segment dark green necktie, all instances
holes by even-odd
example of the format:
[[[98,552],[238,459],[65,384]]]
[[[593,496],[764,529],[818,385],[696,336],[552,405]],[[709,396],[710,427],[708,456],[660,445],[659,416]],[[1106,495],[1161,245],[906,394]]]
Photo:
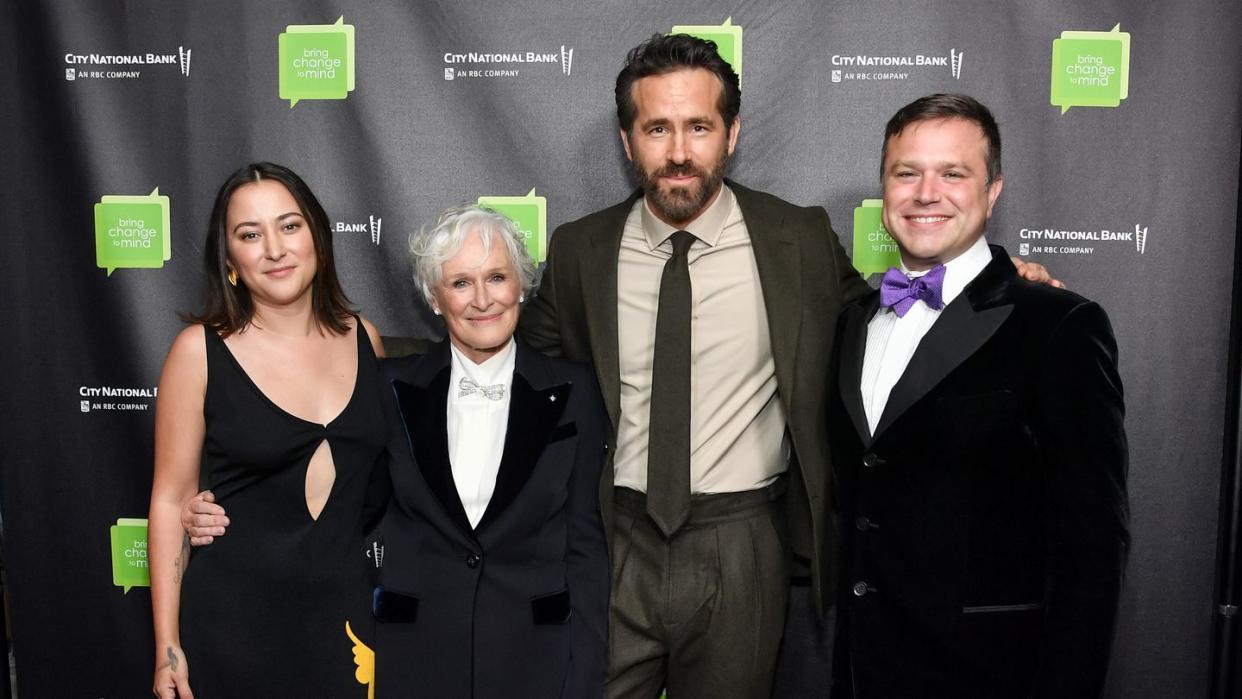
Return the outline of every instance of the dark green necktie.
[[[692,298],[687,253],[696,238],[688,231],[677,231],[670,236],[674,252],[663,268],[659,295],[652,374],[647,474],[647,511],[666,537],[671,536],[685,521],[689,513],[690,488],[691,382],[691,328]]]

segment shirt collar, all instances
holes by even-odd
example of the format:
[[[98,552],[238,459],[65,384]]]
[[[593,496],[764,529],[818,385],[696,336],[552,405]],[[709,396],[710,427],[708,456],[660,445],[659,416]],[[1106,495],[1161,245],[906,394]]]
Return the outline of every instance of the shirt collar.
[[[677,230],[686,230],[709,246],[715,246],[735,206],[735,197],[730,188],[722,183],[720,192],[706,210],[683,229],[676,228],[659,219],[652,211],[645,196],[642,200],[642,226],[645,238],[651,250],[655,250]]]
[[[502,384],[507,387],[511,386],[515,363],[515,342],[511,337],[504,348],[480,364],[476,364],[463,353],[450,341],[452,372],[451,381],[455,384],[462,377],[467,377],[479,385],[487,385]]]
[[[952,302],[964,289],[991,261],[992,257],[985,236],[981,236],[965,251],[955,258],[944,263],[945,275],[942,290],[942,301],[946,305]],[[908,269],[903,260],[900,270],[911,279],[924,275],[928,270],[913,272]]]

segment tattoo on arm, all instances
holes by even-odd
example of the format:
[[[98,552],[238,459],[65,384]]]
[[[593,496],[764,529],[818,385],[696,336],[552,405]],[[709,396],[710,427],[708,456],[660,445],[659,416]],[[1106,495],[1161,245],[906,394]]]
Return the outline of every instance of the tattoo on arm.
[[[166,667],[171,668],[174,672],[178,669],[179,660],[172,646],[167,646],[166,651],[168,660],[157,669],[162,669]]]
[[[173,582],[180,585],[185,568],[188,567],[190,552],[189,534],[183,536],[181,549],[177,557],[174,561],[174,573]]]

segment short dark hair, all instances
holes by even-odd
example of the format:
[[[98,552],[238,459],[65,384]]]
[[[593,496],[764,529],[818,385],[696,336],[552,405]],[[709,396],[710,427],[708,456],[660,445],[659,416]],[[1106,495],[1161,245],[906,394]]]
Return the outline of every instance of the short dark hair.
[[[885,131],[881,163],[881,179],[884,175],[883,170],[889,141],[911,125],[922,121],[957,118],[973,122],[981,128],[987,143],[985,158],[987,166],[987,183],[991,184],[1001,173],[1001,140],[998,125],[990,110],[972,97],[962,94],[938,93],[923,97],[903,107],[888,121]]]
[[[318,266],[311,285],[313,314],[319,326],[337,334],[343,334],[350,329],[345,322],[354,312],[342,289],[335,270],[330,223],[322,206],[305,182],[290,169],[268,162],[257,162],[242,167],[230,175],[218,191],[210,216],[203,257],[206,275],[205,303],[201,313],[184,315],[186,321],[204,324],[224,337],[243,330],[250,324],[253,316],[253,304],[249,290],[243,285],[234,286],[228,282],[228,246],[227,211],[232,196],[241,186],[267,180],[277,182],[284,186],[297,203],[311,234]]]
[[[717,106],[727,133],[740,111],[740,86],[738,76],[729,63],[721,57],[714,42],[685,34],[662,35],[656,34],[628,52],[625,65],[616,78],[615,95],[618,121],[622,130],[629,132],[636,117],[637,108],[634,102],[632,91],[634,83],[641,78],[669,73],[677,70],[701,68],[712,72],[722,83],[723,90]]]

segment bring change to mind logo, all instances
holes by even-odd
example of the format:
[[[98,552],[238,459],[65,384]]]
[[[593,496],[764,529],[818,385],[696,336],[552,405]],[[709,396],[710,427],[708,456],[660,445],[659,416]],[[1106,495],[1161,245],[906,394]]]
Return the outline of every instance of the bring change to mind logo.
[[[533,187],[525,196],[480,196],[477,201],[478,205],[491,209],[510,219],[524,239],[527,250],[536,264],[540,264],[546,259],[547,249],[547,206],[545,197],[537,195]]]
[[[853,251],[851,257],[855,269],[866,278],[876,273],[882,273],[900,264],[900,252],[896,244],[884,226],[882,218],[883,199],[865,199],[853,211]]]
[[[1131,36],[1126,32],[1121,32],[1119,23],[1110,31],[1065,31],[1052,44],[1050,103],[1061,107],[1062,115],[1072,107],[1117,107],[1128,95]]]
[[[104,195],[94,206],[94,225],[97,267],[106,269],[109,277],[117,268],[162,268],[171,257],[169,197],[159,194],[158,186],[148,196],[128,196]]]
[[[342,15],[334,24],[314,25],[289,25],[278,38],[279,82],[279,99],[290,101],[290,109],[303,99],[332,100],[345,99],[355,88],[355,27],[344,23]]]
[[[122,588],[126,594],[135,586],[150,587],[147,545],[148,520],[140,518],[118,518],[116,524],[110,527],[110,543],[111,547],[113,584]]]
[[[743,27],[732,24],[731,16],[720,25],[675,25],[668,34],[686,34],[715,42],[720,55],[733,69],[738,74],[740,84],[743,72],[742,61],[743,52],[742,47]]]

